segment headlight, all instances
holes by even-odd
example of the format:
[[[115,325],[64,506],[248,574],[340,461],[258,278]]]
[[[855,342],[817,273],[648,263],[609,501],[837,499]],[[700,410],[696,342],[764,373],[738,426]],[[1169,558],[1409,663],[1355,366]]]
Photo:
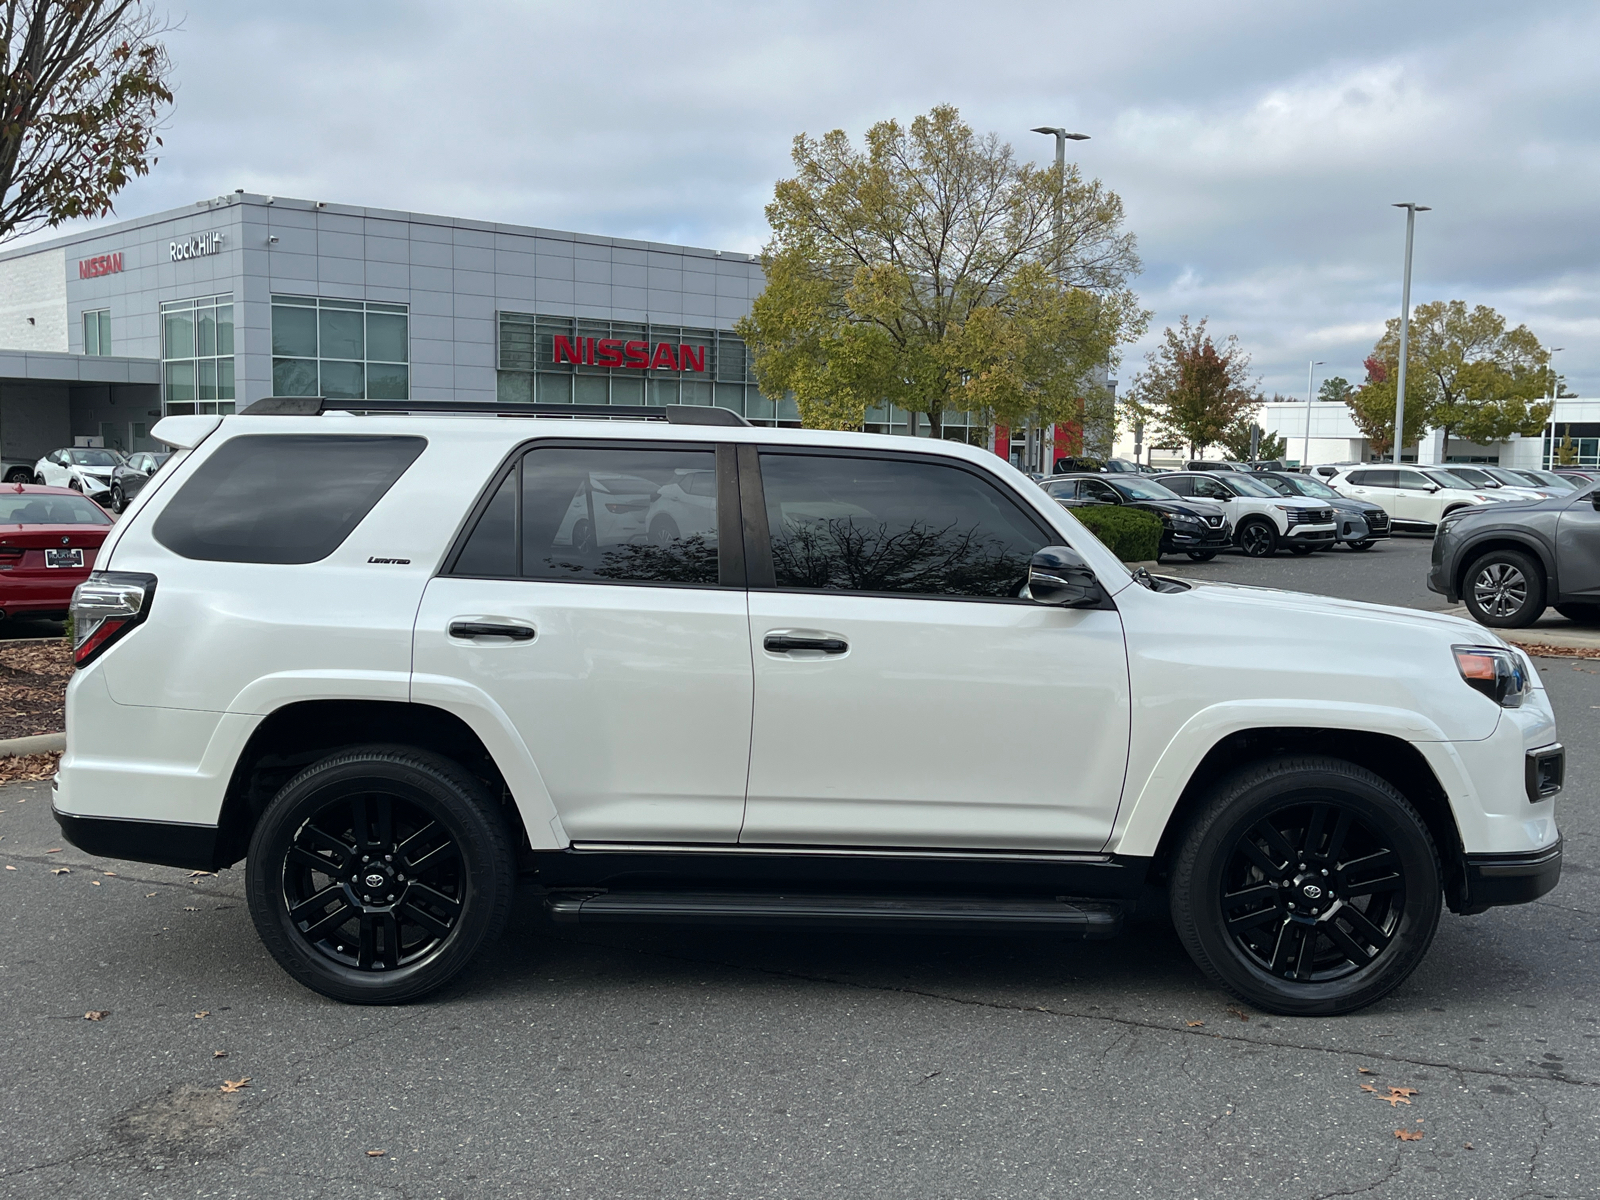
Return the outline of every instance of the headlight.
[[[1461,676],[1468,685],[1506,708],[1519,707],[1523,702],[1529,681],[1520,656],[1508,649],[1457,645],[1452,650]]]
[[[1178,523],[1192,525],[1199,525],[1204,523],[1198,518],[1190,515],[1179,513],[1175,513],[1170,516],[1172,520]]]

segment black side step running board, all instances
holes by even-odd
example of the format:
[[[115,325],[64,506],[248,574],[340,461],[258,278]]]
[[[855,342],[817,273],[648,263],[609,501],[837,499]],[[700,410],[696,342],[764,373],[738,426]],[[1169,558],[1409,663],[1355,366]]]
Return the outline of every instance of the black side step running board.
[[[974,932],[1039,931],[1086,939],[1110,938],[1121,932],[1123,911],[1120,904],[1092,900],[1045,898],[781,894],[699,892],[552,893],[546,900],[552,919],[562,923],[655,922],[799,926],[944,929]]]

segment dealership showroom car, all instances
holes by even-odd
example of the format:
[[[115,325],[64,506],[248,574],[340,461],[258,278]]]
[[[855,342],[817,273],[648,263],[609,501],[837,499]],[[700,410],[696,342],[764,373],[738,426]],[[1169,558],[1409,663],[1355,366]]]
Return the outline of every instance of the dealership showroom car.
[[[119,514],[124,511],[128,503],[148,481],[151,476],[172,456],[166,452],[141,452],[130,455],[126,461],[117,465],[112,472],[109,491],[108,506],[112,511]]]
[[[1337,529],[1332,508],[1327,503],[1310,498],[1285,496],[1250,474],[1238,472],[1203,471],[1162,474],[1154,478],[1181,497],[1207,500],[1222,506],[1234,528],[1234,543],[1250,557],[1269,557],[1284,547],[1301,556],[1336,544]]]
[[[1458,509],[1447,516],[1434,537],[1428,587],[1455,602],[1463,602],[1476,621],[1494,628],[1517,628],[1534,624],[1548,607],[1581,624],[1600,624],[1600,485],[1592,482],[1579,489],[1524,503]]]
[[[74,447],[58,449],[40,459],[36,465],[34,483],[57,487],[66,487],[97,499],[109,495],[114,470],[125,461],[123,456],[113,449]]]
[[[1313,476],[1281,470],[1256,471],[1252,476],[1281,495],[1299,496],[1326,503],[1333,510],[1337,527],[1337,540],[1356,550],[1370,550],[1379,540],[1391,537],[1391,527],[1387,512],[1379,504],[1342,496]]]
[[[1221,506],[1202,500],[1184,499],[1154,480],[1128,474],[1111,475],[1072,475],[1052,477],[1041,485],[1049,495],[1068,506],[1116,505],[1151,513],[1162,521],[1162,534],[1157,555],[1183,553],[1198,561],[1207,561],[1232,544],[1232,529]]]
[[[1476,489],[1440,484],[1415,467],[1358,466],[1340,469],[1323,480],[1334,490],[1346,496],[1379,504],[1389,513],[1392,525],[1400,531],[1432,532],[1444,515],[1461,507],[1499,503],[1494,493]]]
[[[89,853],[210,871],[245,862],[245,896],[259,936],[282,967],[305,986],[350,1003],[396,1003],[434,992],[501,932],[520,876],[558,924],[681,922],[1111,935],[1140,910],[1167,911],[1188,954],[1211,982],[1272,1012],[1337,1015],[1373,1003],[1410,975],[1432,942],[1444,904],[1463,914],[1536,899],[1558,882],[1562,849],[1553,809],[1565,762],[1542,681],[1526,655],[1458,617],[1130,572],[1065,508],[996,455],[949,440],[891,443],[871,434],[755,427],[723,409],[612,407],[609,420],[573,420],[571,405],[520,406],[518,417],[424,401],[367,401],[360,417],[296,397],[259,401],[239,416],[166,416],[153,432],[177,452],[117,523],[73,606],[76,665],[52,807],[66,837]],[[1046,748],[1060,763],[1024,786],[996,787],[994,746]],[[651,531],[646,516],[703,490],[715,489],[689,529]]]

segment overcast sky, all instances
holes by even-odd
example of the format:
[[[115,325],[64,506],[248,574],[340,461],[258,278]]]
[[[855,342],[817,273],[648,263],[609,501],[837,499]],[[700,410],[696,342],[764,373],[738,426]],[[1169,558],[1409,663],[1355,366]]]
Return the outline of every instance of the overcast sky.
[[[873,121],[953,102],[979,131],[994,130],[1043,163],[1054,147],[1029,127],[1060,124],[1093,135],[1073,148],[1083,169],[1121,194],[1145,264],[1135,286],[1155,316],[1151,336],[1129,350],[1120,375],[1129,379],[1159,329],[1186,313],[1242,340],[1267,391],[1304,395],[1308,359],[1359,382],[1361,360],[1399,303],[1404,216],[1389,203],[1409,199],[1435,207],[1419,217],[1412,300],[1458,299],[1491,305],[1563,351],[1555,364],[1580,395],[1600,393],[1600,72],[1600,6],[1593,3],[1355,2],[1121,0],[1118,4],[873,2],[560,4],[513,0],[419,3],[402,0],[216,0],[172,13],[179,26],[168,38],[179,92],[159,166],[122,193],[118,213],[131,216],[238,189],[755,252],[766,238],[762,206],[787,168],[791,137],[841,127],[857,136]]]

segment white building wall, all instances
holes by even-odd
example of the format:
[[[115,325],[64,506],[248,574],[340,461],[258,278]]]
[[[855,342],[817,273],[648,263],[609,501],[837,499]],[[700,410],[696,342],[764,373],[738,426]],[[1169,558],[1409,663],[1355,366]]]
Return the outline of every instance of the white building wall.
[[[26,256],[0,260],[0,349],[57,352],[66,352],[69,348],[65,250],[58,248]]]

